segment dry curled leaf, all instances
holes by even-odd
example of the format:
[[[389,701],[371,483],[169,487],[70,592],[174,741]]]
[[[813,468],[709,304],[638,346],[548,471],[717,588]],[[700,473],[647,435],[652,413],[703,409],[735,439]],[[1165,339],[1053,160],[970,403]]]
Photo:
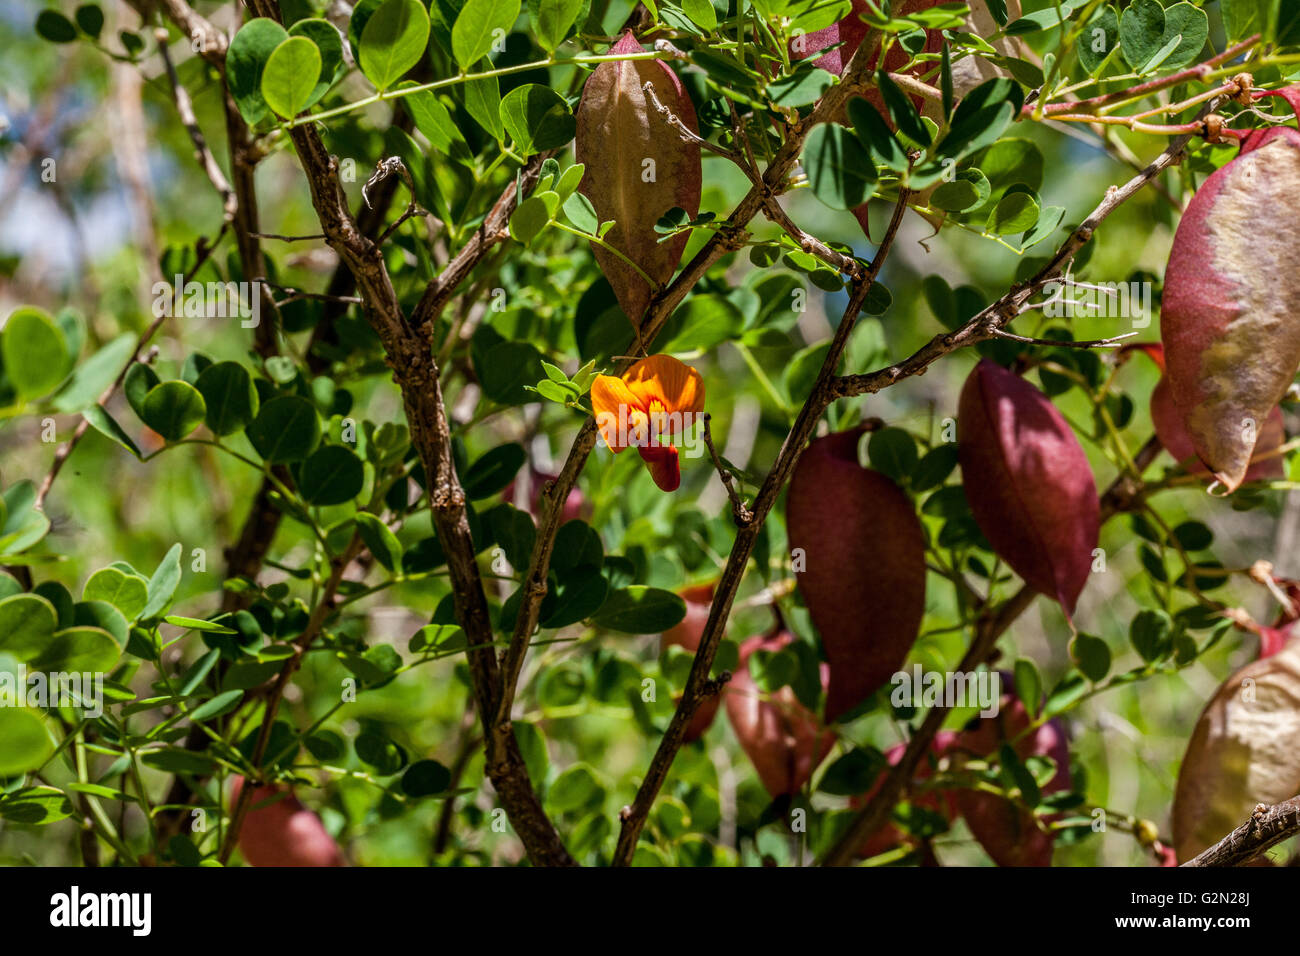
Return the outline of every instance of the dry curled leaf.
[[[820,635],[830,672],[825,718],[831,722],[860,703],[901,667],[918,633],[924,612],[926,576],[924,535],[910,498],[887,476],[859,465],[857,449],[864,427],[819,438],[803,452],[792,477],[787,498],[786,517],[790,548],[797,549],[795,569],[799,588]]]
[[[1179,861],[1186,862],[1210,847],[1248,819],[1255,805],[1280,803],[1300,793],[1300,639],[1292,638],[1281,651],[1241,668],[1224,682],[1202,712],[1193,732],[1179,772],[1172,813],[1173,839]]]
[[[768,635],[753,636],[741,644],[738,670],[723,691],[728,717],[737,738],[772,798],[795,795],[811,777],[834,743],[834,733],[822,727],[815,715],[800,703],[791,687],[784,686],[771,695],[760,691],[750,674],[749,661],[755,651],[779,652],[795,639],[788,631],[777,631]],[[822,675],[824,684],[827,675],[823,664]]]
[[[961,394],[958,419],[959,455],[967,497],[973,516],[996,553],[1033,588],[1059,601],[1068,617],[1073,614],[1077,599],[1088,579],[1099,532],[1099,505],[1095,483],[1086,455],[1068,424],[1044,394],[1028,382],[987,359],[982,359],[968,377]]]
[[[1300,249],[1289,230],[1278,227],[1300,216],[1300,131],[1279,127],[1247,135],[1239,155],[1209,177],[1196,193],[1179,223],[1166,271],[1161,320],[1169,385],[1175,409],[1198,457],[1230,492],[1244,481],[1263,425],[1290,385],[1300,361]]]
[[[576,115],[575,153],[577,162],[586,166],[579,190],[591,202],[601,222],[615,221],[603,238],[661,286],[670,279],[679,263],[689,236],[684,232],[663,241],[653,227],[672,208],[681,208],[693,219],[699,212],[701,189],[701,151],[698,142],[689,142],[656,106],[643,87],[652,85],[655,100],[694,133],[699,133],[694,107],[675,73],[660,60],[603,62],[587,80]],[[655,290],[624,259],[593,243],[593,253],[624,311],[634,323],[640,320]],[[613,54],[641,53],[642,47],[630,30],[608,51]]]

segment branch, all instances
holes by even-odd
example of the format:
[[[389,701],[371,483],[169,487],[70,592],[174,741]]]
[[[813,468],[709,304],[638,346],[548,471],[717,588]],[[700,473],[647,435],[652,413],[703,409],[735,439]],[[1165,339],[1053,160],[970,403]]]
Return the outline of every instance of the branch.
[[[1247,865],[1268,849],[1300,833],[1300,795],[1273,806],[1257,804],[1248,821],[1226,836],[1221,841],[1182,865],[1186,867],[1226,867]]]
[[[211,152],[200,128],[188,92],[179,80],[168,50],[166,28],[155,29],[155,37],[181,121],[190,136],[200,166],[222,198],[225,222],[231,222],[235,217],[238,201],[234,191]]]
[[[732,473],[725,468],[717,452],[712,438],[710,426],[711,416],[708,412],[703,415],[703,438],[712,460],[727,493],[732,505],[734,520],[737,526],[743,526],[748,524],[753,520],[753,516],[736,490]]]
[[[867,374],[841,376],[830,384],[832,398],[841,398],[878,392],[904,378],[924,373],[931,364],[950,352],[994,337],[1019,314],[1023,305],[1035,290],[1059,276],[1080,248],[1091,239],[1098,225],[1162,171],[1176,163],[1195,134],[1185,134],[1171,141],[1163,152],[1144,169],[1120,187],[1111,187],[1092,213],[1070,234],[1051,259],[1031,278],[1016,285],[956,331],[938,335],[902,362]],[[1203,106],[1202,115],[1208,115],[1216,104],[1212,102]]]
[[[663,784],[695,712],[709,694],[709,675],[733,602],[762,526],[829,402],[828,389],[861,307],[891,250],[910,197],[909,190],[902,189],[888,227],[865,275],[856,284],[810,395],[798,415],[753,505],[752,520],[739,529],[721,576],[681,699],[633,802],[621,812],[621,827],[612,865],[630,866],[642,827]]]

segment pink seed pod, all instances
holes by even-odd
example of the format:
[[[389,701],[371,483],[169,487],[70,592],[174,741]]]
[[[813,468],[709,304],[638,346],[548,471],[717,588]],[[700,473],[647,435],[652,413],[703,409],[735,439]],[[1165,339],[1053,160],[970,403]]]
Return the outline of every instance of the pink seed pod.
[[[698,143],[685,141],[643,88],[650,83],[657,101],[690,130],[699,133],[695,109],[675,73],[661,60],[603,62],[587,79],[576,115],[575,156],[586,168],[578,190],[590,200],[601,222],[614,221],[603,241],[621,252],[659,285],[667,282],[677,267],[689,237],[684,232],[664,241],[654,228],[660,218],[676,206],[693,218],[699,214],[702,182],[701,151]],[[608,249],[593,244],[593,253],[626,315],[635,323],[641,319],[654,292],[643,276]],[[608,51],[613,54],[639,53],[644,50],[630,30]]]
[[[1211,175],[1196,193],[1178,225],[1166,271],[1161,318],[1161,330],[1173,403],[1197,456],[1230,493],[1244,481],[1263,425],[1290,385],[1300,361],[1300,249],[1287,229],[1275,227],[1300,213],[1300,132],[1283,126],[1248,134],[1238,156]]]
[[[255,789],[239,837],[239,848],[250,865],[257,867],[334,867],[346,865],[339,847],[325,829],[319,817],[299,801],[293,794],[275,786],[263,786]],[[237,801],[244,782],[242,778],[236,778],[231,800]]]
[[[833,746],[835,733],[822,727],[816,716],[803,705],[788,685],[769,695],[760,691],[750,674],[749,660],[755,650],[778,652],[795,639],[788,631],[777,631],[771,634],[750,637],[741,644],[739,668],[723,691],[728,718],[739,741],[764,786],[773,798],[797,794]],[[822,665],[823,685],[827,680],[826,667]]]
[[[1033,385],[987,359],[981,359],[969,376],[960,395],[958,423],[959,453],[966,495],[974,518],[996,552],[1031,587],[1059,601],[1068,618],[1073,615],[1079,595],[1087,581],[1099,535],[1099,503],[1094,479],[1085,453],[1068,424],[1046,396]]]
[[[686,614],[682,621],[662,633],[660,643],[660,652],[671,646],[679,646],[693,653],[697,651],[707,622],[715,590],[715,583],[691,586],[679,592],[686,605]],[[715,695],[705,699],[698,707],[686,731],[684,739],[688,743],[699,739],[712,724],[720,704],[719,696]]]
[[[1151,394],[1150,413],[1157,436],[1164,447],[1177,462],[1184,463],[1190,473],[1202,475],[1209,479],[1213,477],[1203,463],[1197,458],[1193,440],[1186,430],[1183,417],[1175,405],[1168,379],[1163,377]],[[1277,451],[1286,441],[1285,426],[1281,408],[1274,406],[1257,434],[1251,462],[1243,478],[1244,482],[1285,478],[1284,459]]]
[[[919,791],[908,795],[909,802],[941,815],[950,821],[956,819],[958,815],[952,792],[945,790],[932,791]],[[908,838],[892,823],[888,823],[865,841],[859,852],[860,859],[879,855],[899,845]],[[958,735],[952,731],[940,730],[930,744],[930,752],[936,758],[943,756],[956,740]],[[870,790],[850,799],[850,807],[860,809],[870,803],[882,784],[887,771],[882,771],[880,776]],[[884,752],[890,768],[898,764],[907,748],[907,743],[898,743]],[[933,774],[930,760],[922,760],[918,766],[914,777],[914,781],[924,781]]]
[[[1180,863],[1189,861],[1248,820],[1255,805],[1280,803],[1300,792],[1300,644],[1300,639],[1291,638],[1280,651],[1242,667],[1223,683],[1203,710],[1193,731],[1179,771],[1172,812],[1174,846]]]
[[[859,465],[857,447],[865,427],[826,436],[811,443],[798,460],[787,495],[786,524],[799,588],[819,633],[830,673],[825,716],[829,723],[858,705],[901,667],[918,634],[925,607],[926,568],[924,534],[910,498],[887,476]]]
[[[1051,865],[1054,837],[1038,827],[1032,814],[1001,796],[969,789],[955,791],[955,802],[973,835],[997,865],[1008,867],[1045,867]],[[1069,789],[1070,783],[1069,754],[1064,730],[1058,720],[1050,720],[1026,736],[1020,736],[1031,721],[1021,701],[1008,693],[1002,697],[999,715],[980,719],[973,728],[963,731],[954,746],[979,756],[988,756],[997,752],[1003,743],[1014,741],[1015,752],[1023,760],[1031,756],[1050,756],[1057,767],[1054,776],[1041,790],[1044,795]]]

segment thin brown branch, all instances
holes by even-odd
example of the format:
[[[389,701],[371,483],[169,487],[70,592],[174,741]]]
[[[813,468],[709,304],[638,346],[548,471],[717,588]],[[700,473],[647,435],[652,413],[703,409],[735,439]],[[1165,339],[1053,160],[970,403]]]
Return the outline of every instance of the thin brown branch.
[[[712,416],[706,412],[703,417],[703,438],[712,460],[730,500],[732,505],[734,520],[737,526],[743,526],[748,524],[753,520],[753,516],[737,491],[732,473],[724,465],[717,452],[712,438],[710,425]]]
[[[630,866],[642,828],[684,738],[688,725],[700,705],[709,695],[709,675],[736,594],[763,525],[829,402],[828,389],[862,306],[892,248],[911,194],[905,188],[900,194],[887,229],[866,273],[856,283],[811,393],[799,413],[755,501],[751,521],[739,529],[718,585],[681,699],[632,804],[621,811],[621,827],[613,859],[614,866]]]
[[[1084,221],[1069,235],[1049,261],[1030,279],[1019,283],[957,330],[937,335],[911,356],[899,363],[870,373],[841,376],[830,383],[832,398],[841,398],[878,392],[905,378],[922,373],[934,362],[953,351],[992,338],[1015,318],[1030,295],[1049,281],[1059,277],[1081,247],[1091,239],[1097,227],[1113,212],[1165,169],[1176,163],[1193,138],[1193,134],[1186,134],[1171,141],[1163,152],[1144,169],[1121,186],[1108,189],[1106,195]],[[1210,113],[1216,103],[1210,102],[1203,107],[1203,114]]]
[[[1255,860],[1268,849],[1300,833],[1300,795],[1275,805],[1257,804],[1248,820],[1217,843],[1182,865],[1186,867],[1221,867],[1244,866]]]
[[[1052,340],[1023,336],[1008,332],[1000,328],[996,328],[991,331],[993,336],[1028,344],[1043,346],[1085,349],[1092,348],[1119,348],[1123,341],[1139,334],[1138,332],[1131,332],[1108,338],[1093,340],[1078,341],[1070,340]]]
[[[226,222],[233,221],[239,203],[234,191],[207,145],[207,141],[198,123],[189,94],[179,80],[168,50],[166,28],[155,29],[155,36],[160,56],[164,64],[179,116],[194,146],[197,161],[207,177],[222,198],[224,215]]]

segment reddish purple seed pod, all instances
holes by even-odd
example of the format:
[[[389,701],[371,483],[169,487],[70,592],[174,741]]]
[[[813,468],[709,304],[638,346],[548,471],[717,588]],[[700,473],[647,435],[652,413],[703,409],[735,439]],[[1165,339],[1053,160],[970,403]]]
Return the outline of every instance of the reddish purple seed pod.
[[[1067,616],[1072,616],[1079,595],[1088,579],[1099,534],[1099,504],[1095,483],[1087,457],[1066,421],[1042,392],[1018,376],[987,359],[982,359],[968,377],[960,397],[958,422],[959,454],[966,495],[976,522],[996,552],[1031,587],[1059,601]]]
[[[739,742],[772,798],[796,795],[829,752],[836,738],[833,731],[822,728],[815,715],[799,702],[792,688],[785,686],[771,695],[761,693],[750,675],[749,659],[756,650],[779,652],[795,639],[788,631],[778,631],[752,637],[741,643],[739,668],[723,692],[728,717]],[[826,682],[826,667],[822,665],[822,680]]]
[[[615,221],[603,239],[658,283],[663,285],[672,277],[689,239],[686,231],[666,240],[654,230],[659,219],[676,206],[693,218],[699,214],[702,183],[701,150],[698,143],[686,141],[644,91],[648,83],[654,90],[654,99],[693,132],[699,132],[695,110],[677,75],[660,60],[602,62],[587,80],[576,114],[575,158],[586,167],[578,190],[590,200],[601,222]],[[641,273],[604,247],[593,245],[592,251],[627,317],[638,323],[654,292]],[[630,30],[608,51],[612,54],[641,53],[644,49]]]
[[[1230,492],[1244,481],[1263,425],[1288,388],[1300,362],[1300,248],[1289,229],[1279,227],[1300,215],[1300,131],[1280,127],[1247,135],[1239,155],[1209,177],[1194,196],[1178,226],[1166,271],[1160,327],[1173,401],[1197,456]]]
[[[790,483],[786,509],[787,529],[800,591],[819,632],[830,672],[825,715],[829,723],[859,704],[901,667],[918,633],[924,612],[926,576],[924,535],[910,498],[887,476],[859,465],[857,450],[863,427],[817,439],[802,453]]]

